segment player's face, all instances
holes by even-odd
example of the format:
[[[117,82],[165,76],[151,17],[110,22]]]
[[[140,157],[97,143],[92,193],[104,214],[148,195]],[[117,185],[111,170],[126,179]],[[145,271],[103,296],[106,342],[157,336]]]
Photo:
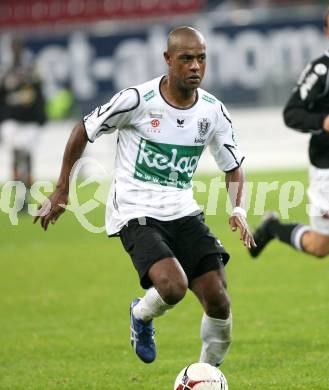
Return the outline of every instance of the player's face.
[[[206,64],[206,54],[205,45],[200,43],[196,45],[188,45],[179,48],[174,51],[170,56],[169,62],[167,61],[169,65],[169,70],[178,87],[188,90],[193,90],[198,88],[204,76]]]

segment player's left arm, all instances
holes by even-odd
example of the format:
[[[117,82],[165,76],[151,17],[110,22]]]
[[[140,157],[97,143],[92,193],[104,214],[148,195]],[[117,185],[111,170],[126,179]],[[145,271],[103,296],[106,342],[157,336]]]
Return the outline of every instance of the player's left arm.
[[[232,213],[229,219],[229,223],[231,227],[232,231],[240,230],[240,240],[242,240],[245,246],[249,248],[252,246],[256,246],[254,239],[247,222],[247,216],[244,205],[245,201],[245,183],[244,174],[242,168],[238,167],[232,171],[226,173],[225,179],[226,181],[226,186],[233,208]]]
[[[244,157],[239,149],[235,137],[231,117],[223,104],[219,103],[217,111],[217,121],[214,133],[209,143],[210,150],[218,166],[226,175],[226,185],[233,209],[232,214],[228,220],[233,231],[240,229],[240,238],[248,248],[256,245],[248,225],[246,218],[246,212],[244,208],[245,190],[245,184],[244,175],[241,167]]]

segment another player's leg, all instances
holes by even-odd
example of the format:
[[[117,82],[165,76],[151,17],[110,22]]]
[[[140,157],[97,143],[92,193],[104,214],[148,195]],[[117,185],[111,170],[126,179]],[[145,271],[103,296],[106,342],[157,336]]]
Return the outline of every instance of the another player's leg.
[[[313,221],[312,226],[297,223],[293,224],[287,224],[280,222],[280,221],[275,213],[267,213],[264,217],[262,222],[255,231],[254,236],[257,247],[248,249],[252,257],[257,257],[268,243],[270,241],[274,238],[291,246],[295,249],[319,257],[323,257],[329,254],[329,219],[322,217],[313,217],[312,220]]]
[[[325,212],[319,207],[315,204],[311,202],[310,209],[310,221],[312,229],[308,231],[301,237],[301,241],[300,246],[303,251],[307,253],[315,256],[321,258],[329,255],[329,211]],[[328,188],[328,184],[326,187]]]
[[[149,288],[143,298],[134,299],[131,305],[131,343],[140,359],[147,363],[151,363],[156,357],[156,348],[154,340],[154,334],[153,319],[162,315],[169,309],[170,309],[184,297],[188,286],[187,278],[182,268],[177,260],[173,258],[165,258],[153,264],[149,270],[148,276],[154,286]]]
[[[319,258],[326,257],[329,253],[329,234],[327,235],[322,234],[313,230],[308,231],[302,236],[300,245],[302,250],[306,253],[313,255]]]
[[[204,309],[204,312],[201,324],[201,333],[202,347],[199,361],[208,363],[214,366],[218,366],[222,363],[231,343],[232,319],[232,315],[230,309],[230,300],[226,289],[227,287],[225,272],[223,267],[218,270],[208,272],[194,279],[191,284],[191,288],[200,301]]]
[[[305,232],[306,232],[312,229],[309,226],[301,224],[296,223],[290,224],[281,223],[276,213],[270,212],[265,214],[260,225],[256,229],[254,233],[254,237],[257,247],[253,247],[249,248],[249,252],[252,257],[257,257],[263,250],[268,243],[273,239],[277,239],[297,249],[301,250],[301,238]]]

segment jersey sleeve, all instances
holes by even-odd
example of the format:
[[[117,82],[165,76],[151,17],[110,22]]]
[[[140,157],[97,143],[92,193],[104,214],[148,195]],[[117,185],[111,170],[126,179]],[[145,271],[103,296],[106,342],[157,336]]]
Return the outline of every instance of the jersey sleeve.
[[[292,93],[284,109],[283,115],[285,123],[287,126],[301,132],[309,132],[313,133],[322,132],[323,121],[328,112],[319,112],[313,109],[314,103],[328,92],[329,87],[328,80],[328,65],[322,58],[316,61],[306,66],[306,67],[302,72]]]
[[[217,126],[209,144],[210,151],[214,158],[219,168],[223,171],[227,173],[236,169],[241,166],[244,157],[240,151],[238,147],[235,139],[234,132],[231,119],[229,114],[224,105],[220,103],[220,111],[218,114],[218,119]]]
[[[135,110],[139,105],[140,100],[138,91],[134,88],[129,88],[121,91],[112,97],[112,99],[107,103],[98,107],[83,118],[86,133],[90,142],[94,142],[94,140],[104,134],[112,133],[117,129],[125,128],[132,125],[132,117]]]

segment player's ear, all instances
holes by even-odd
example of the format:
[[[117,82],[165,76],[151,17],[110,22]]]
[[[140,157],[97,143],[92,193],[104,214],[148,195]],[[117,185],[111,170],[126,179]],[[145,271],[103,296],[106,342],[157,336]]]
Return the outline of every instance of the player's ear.
[[[169,51],[168,53],[167,51],[163,53],[165,60],[168,65],[169,67],[171,63],[170,59],[170,56]]]
[[[329,37],[329,8],[325,16],[324,21],[324,32],[326,37]]]
[[[329,27],[327,26],[324,27],[324,32],[326,37],[329,37]]]

